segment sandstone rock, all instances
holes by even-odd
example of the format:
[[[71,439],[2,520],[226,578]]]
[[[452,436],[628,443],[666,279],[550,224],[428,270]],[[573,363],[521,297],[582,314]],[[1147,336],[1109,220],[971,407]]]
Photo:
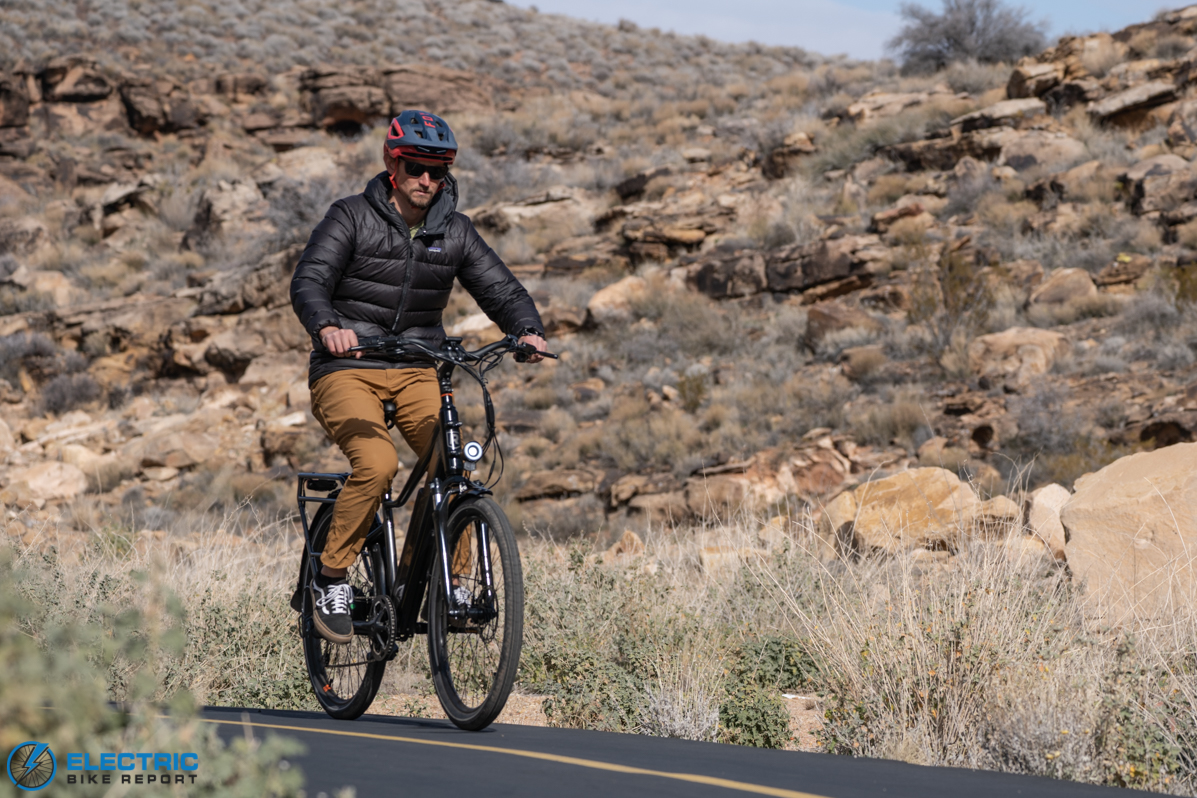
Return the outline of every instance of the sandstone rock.
[[[25,81],[18,77],[0,73],[0,127],[21,127],[28,124],[30,101]]]
[[[879,91],[869,92],[847,107],[846,116],[852,121],[859,124],[878,118],[882,118],[896,115],[909,108],[927,103],[935,96],[952,96],[950,91],[933,90],[929,92],[898,93]]]
[[[822,302],[811,306],[808,312],[808,319],[806,337],[808,344],[813,348],[829,333],[847,329],[856,328],[880,332],[884,329],[882,323],[864,311],[834,302]]]
[[[264,94],[269,85],[265,76],[253,73],[227,73],[215,77],[215,88],[216,92],[227,97],[235,102],[250,100],[253,96]]]
[[[100,454],[85,446],[78,444],[66,444],[59,449],[62,461],[76,467],[86,476],[89,489],[96,492],[105,492],[113,489],[124,479],[131,477],[136,473],[136,464],[117,453]]]
[[[486,115],[494,112],[496,95],[504,91],[506,87],[498,81],[477,73],[446,68],[429,63],[418,63],[387,67],[382,70],[381,82],[390,104],[390,114],[394,115],[405,109],[417,108],[440,114],[478,113]]]
[[[71,499],[85,492],[88,487],[88,481],[84,473],[77,467],[68,463],[50,461],[37,464],[27,468],[14,470],[6,476],[6,482],[9,489],[20,484],[34,501],[44,500]]]
[[[125,454],[135,459],[141,468],[166,466],[183,469],[197,465],[213,457],[218,452],[218,440],[208,433],[195,431],[184,432],[168,430],[161,433],[133,440],[123,450]]]
[[[628,200],[643,192],[648,182],[657,177],[664,177],[672,174],[672,169],[667,165],[645,170],[631,176],[616,184],[615,189],[621,200]]]
[[[1002,144],[999,164],[1007,165],[1021,172],[1037,167],[1048,169],[1055,168],[1077,160],[1085,155],[1086,149],[1084,143],[1063,134],[1037,130],[1025,132],[1011,138]]]
[[[956,548],[964,535],[969,533],[982,509],[982,502],[955,473],[941,468],[916,468],[865,484],[839,495],[826,507],[820,520],[820,535],[826,539],[838,541],[841,548],[850,545],[853,550],[863,553],[882,551],[890,553],[917,548]]]
[[[1180,205],[1192,197],[1197,189],[1197,175],[1189,163],[1177,155],[1163,154],[1146,159],[1136,164],[1120,177],[1120,181],[1127,187],[1132,210],[1139,214],[1157,211],[1167,211]]]
[[[16,446],[16,441],[10,428],[4,420],[0,418],[0,462],[9,456],[14,450]]]
[[[94,60],[78,56],[66,56],[52,59],[40,74],[43,100],[50,103],[89,103],[103,100],[113,94],[113,83],[99,71]]]
[[[265,235],[274,232],[274,227],[265,219],[269,206],[256,183],[251,180],[237,180],[233,182],[220,180],[215,187],[203,191],[193,228],[188,233],[189,238],[203,239],[221,235],[237,234],[248,237]]]
[[[701,262],[699,268],[692,273],[692,281],[698,290],[713,298],[745,297],[759,293],[767,288],[765,257],[761,252],[754,250],[742,250],[726,254],[717,253],[713,256]]]
[[[263,258],[259,263],[252,263],[244,268],[216,271],[201,288],[196,315],[237,314],[252,308],[273,308],[289,306],[289,282],[302,251],[302,246],[295,246]]]
[[[119,97],[114,95],[106,99],[95,102],[44,103],[41,112],[49,130],[60,136],[67,138],[82,138],[102,132],[122,132],[128,130],[124,107]]]
[[[631,321],[633,304],[643,298],[648,293],[648,283],[642,278],[635,276],[628,276],[598,291],[592,296],[587,305],[587,323],[597,325],[616,324]]]
[[[0,254],[30,254],[41,246],[47,235],[47,229],[44,223],[32,217],[26,216],[16,218],[0,219]],[[30,273],[23,263],[16,271],[4,278],[8,282],[16,282],[21,279],[18,275]]]
[[[771,151],[765,157],[762,164],[762,172],[768,179],[780,179],[791,173],[795,168],[801,156],[814,153],[817,149],[808,134],[803,132],[796,132],[786,136],[782,144]]]
[[[531,475],[515,495],[518,501],[547,498],[556,498],[594,492],[601,480],[601,474],[581,469],[563,469],[559,470],[538,472]]]
[[[1122,285],[1136,282],[1148,272],[1153,264],[1152,258],[1144,255],[1125,253],[1120,253],[1113,262],[1102,269],[1095,279],[1095,283],[1100,286]]]
[[[1014,125],[1026,118],[1042,115],[1047,112],[1046,104],[1041,100],[1033,97],[1022,99],[1009,99],[951,120],[951,126],[959,125],[964,132],[1003,125]]]
[[[1078,268],[1063,268],[1053,272],[1031,293],[1029,302],[1034,305],[1059,305],[1096,296],[1097,288],[1091,276],[1086,270]]]
[[[1106,610],[1113,623],[1132,618],[1170,617],[1192,601],[1194,553],[1197,547],[1197,444],[1181,444],[1123,457],[1095,473],[1077,479],[1074,494],[1061,511],[1060,518],[1066,533],[1066,555],[1075,580],[1084,585],[1086,597]]]
[[[877,235],[847,235],[839,238],[786,247],[768,253],[766,257],[766,279],[769,291],[776,292],[804,291],[815,286],[857,275],[867,275],[888,270],[888,249]]]
[[[1018,389],[1026,387],[1034,376],[1047,372],[1058,357],[1065,355],[1070,349],[1067,339],[1061,333],[1033,328],[1014,327],[1002,332],[980,336],[970,343],[968,350],[969,366],[977,376],[1005,382],[1010,387]]]
[[[1018,98],[1040,97],[1060,83],[1065,75],[1065,65],[1059,62],[1041,63],[1032,62],[1026,63],[1020,62],[1012,72],[1007,85],[1007,96],[1013,99]]]
[[[687,501],[687,495],[685,491],[678,490],[664,493],[637,494],[628,503],[629,510],[642,514],[651,523],[655,524],[670,525],[680,523],[690,518],[690,512]]]
[[[1197,144],[1197,100],[1184,100],[1178,104],[1171,114],[1168,121],[1168,141],[1173,147]]]
[[[1029,530],[1042,541],[1057,562],[1066,561],[1066,535],[1060,516],[1061,510],[1072,497],[1072,493],[1059,484],[1051,484],[1035,491],[1028,496],[1025,505],[1026,525]]]
[[[1177,99],[1177,88],[1172,82],[1152,81],[1119,92],[1089,105],[1087,111],[1093,118],[1102,121],[1108,121],[1117,116],[1165,104]]]
[[[138,79],[129,81],[122,85],[120,93],[126,109],[129,125],[138,132],[147,136],[157,133],[168,133],[199,128],[206,120],[206,115],[201,107],[193,101],[187,92],[169,81],[161,80]]]
[[[947,439],[939,435],[930,439],[918,448],[917,453],[919,464],[925,467],[940,467],[956,472],[969,461],[969,455],[966,449],[951,446]]]

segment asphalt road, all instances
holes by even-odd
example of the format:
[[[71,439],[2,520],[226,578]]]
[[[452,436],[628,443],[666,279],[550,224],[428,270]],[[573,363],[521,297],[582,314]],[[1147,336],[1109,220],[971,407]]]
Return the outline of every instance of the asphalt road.
[[[334,721],[322,713],[208,708],[201,717],[218,725],[223,738],[242,735],[247,722],[261,736],[272,732],[302,740],[309,753],[296,759],[306,775],[308,796],[331,795],[340,787],[353,785],[359,798],[397,795],[454,796],[484,793],[489,796],[596,798],[643,796],[689,798],[732,798],[737,795],[764,795],[782,798],[835,798],[953,796],[972,798],[1006,798],[1010,796],[1050,796],[1054,798],[1149,795],[1136,791],[1082,785],[1064,781],[953,768],[931,768],[890,761],[771,750],[601,732],[497,724],[482,732],[461,732],[446,721],[364,715],[357,721]]]

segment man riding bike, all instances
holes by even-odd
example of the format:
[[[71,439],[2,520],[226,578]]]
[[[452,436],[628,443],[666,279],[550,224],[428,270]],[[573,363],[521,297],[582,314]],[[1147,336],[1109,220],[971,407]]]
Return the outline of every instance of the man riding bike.
[[[436,347],[445,337],[441,319],[456,277],[488,316],[505,332],[542,351],[547,350],[541,319],[531,297],[465,215],[456,212],[457,184],[449,170],[457,153],[456,139],[444,119],[420,110],[403,110],[390,124],[383,154],[386,170],[373,178],[362,193],[337,200],[315,228],[295,270],[290,289],[293,308],[314,342],[308,373],[313,415],[350,461],[352,472],[336,501],[320,571],[311,584],[314,628],[329,642],[345,644],[354,637],[349,607],[354,595],[344,576],[359,554],[382,495],[397,474],[398,458],[384,419],[383,401],[396,403],[395,424],[412,450],[421,453],[432,435],[440,405],[436,373],[424,362],[392,361],[350,352],[360,337],[404,334]]]

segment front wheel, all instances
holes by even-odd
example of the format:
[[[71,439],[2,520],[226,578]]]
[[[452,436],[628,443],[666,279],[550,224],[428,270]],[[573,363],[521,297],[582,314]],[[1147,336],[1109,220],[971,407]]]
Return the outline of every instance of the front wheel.
[[[465,600],[460,602],[445,595],[439,554],[430,582],[428,604],[428,643],[433,682],[446,716],[461,729],[478,731],[489,725],[502,712],[513,685],[522,647],[524,596],[521,565],[514,535],[505,514],[493,500],[485,497],[469,497],[458,503],[449,516],[446,529],[448,547],[452,555],[453,592]]]

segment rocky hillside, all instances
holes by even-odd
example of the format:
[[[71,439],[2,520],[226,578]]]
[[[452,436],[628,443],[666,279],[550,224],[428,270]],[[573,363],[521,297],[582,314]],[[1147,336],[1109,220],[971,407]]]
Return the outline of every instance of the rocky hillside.
[[[1024,508],[1002,496],[1076,479],[1129,453],[1192,440],[1197,424],[1197,266],[1197,5],[1112,34],[1075,37],[1012,67],[959,66],[929,78],[901,77],[891,65],[826,60],[800,53],[571,22],[552,35],[536,13],[469,1],[417,18],[432,31],[420,52],[374,47],[386,37],[334,13],[310,24],[336,32],[294,51],[233,24],[163,55],[189,16],[65,21],[64,55],[24,39],[0,83],[0,497],[13,524],[52,520],[81,534],[128,526],[161,536],[187,527],[191,511],[230,511],[251,495],[255,512],[288,511],[291,474],[304,467],[339,468],[339,456],[309,414],[305,368],[308,342],[287,304],[287,281],[309,230],[333,198],[355,191],[380,168],[381,120],[412,104],[447,115],[466,145],[457,170],[468,212],[537,298],[561,362],[501,371],[494,387],[509,465],[500,493],[521,525],[553,535],[609,534],[732,511],[747,501],[776,512],[823,514],[825,503],[856,485],[918,466],[945,467],[977,501],[977,524],[1024,524]],[[464,293],[449,306],[446,326],[478,342],[498,334]],[[845,545],[865,549],[894,545],[953,550],[953,538],[887,541],[849,535]],[[5,9],[10,25],[34,25],[39,10]],[[502,25],[534,43],[512,51]]]

